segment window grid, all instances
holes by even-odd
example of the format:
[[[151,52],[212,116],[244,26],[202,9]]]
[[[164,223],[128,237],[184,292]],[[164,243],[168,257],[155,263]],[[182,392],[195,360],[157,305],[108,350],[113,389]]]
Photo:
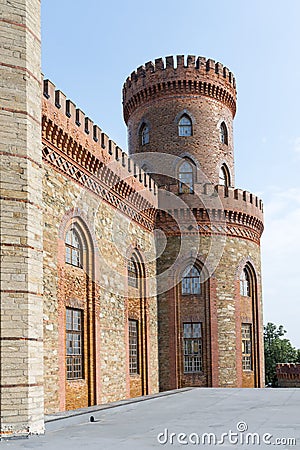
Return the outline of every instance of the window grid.
[[[130,375],[134,375],[139,374],[138,348],[138,321],[136,320],[131,320],[130,318],[129,323],[129,371]]]
[[[142,145],[148,144],[149,142],[150,133],[149,132],[149,128],[145,123],[142,127],[141,134],[141,141]]]
[[[130,260],[129,258],[127,269],[128,267],[128,285],[132,287],[137,288],[138,286],[138,275],[137,264],[132,257]]]
[[[201,322],[197,323],[184,323],[183,325],[184,363],[184,373],[194,373],[202,371],[202,339]]]
[[[183,276],[181,285],[182,287],[182,294],[184,295],[188,295],[192,294],[195,295],[199,295],[201,292],[200,271],[194,266],[189,266],[185,271]]]
[[[181,165],[179,169],[179,193],[193,193],[194,191],[193,173],[193,169],[190,163],[186,161],[181,164]]]
[[[178,126],[178,132],[179,136],[191,136],[192,134],[192,123],[190,119],[187,115],[183,115],[179,121]]]
[[[251,324],[242,324],[242,366],[243,370],[247,371],[248,370],[252,370],[252,329]]]
[[[74,229],[70,229],[67,233],[66,235],[66,239],[65,244],[66,255],[65,259],[66,263],[77,267],[82,267],[81,260],[81,247],[79,238],[75,230]]]
[[[83,378],[83,362],[82,351],[83,347],[82,340],[82,311],[68,308],[66,310],[66,357],[67,375],[67,379],[79,379]]]

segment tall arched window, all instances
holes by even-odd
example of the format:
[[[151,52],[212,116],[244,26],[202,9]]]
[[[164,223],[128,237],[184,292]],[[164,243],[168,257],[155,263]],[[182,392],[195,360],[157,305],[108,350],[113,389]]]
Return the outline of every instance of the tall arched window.
[[[67,264],[70,264],[77,267],[82,267],[82,244],[79,236],[77,232],[74,228],[72,228],[66,233],[65,246],[66,254],[65,260]]]
[[[226,165],[224,164],[223,164],[220,169],[219,172],[219,184],[228,187],[230,186],[230,176],[229,171]]]
[[[128,285],[132,287],[137,288],[138,286],[138,270],[136,260],[135,262],[134,258],[130,258],[128,262],[127,268],[128,270]]]
[[[200,272],[196,266],[191,266],[191,265],[186,268],[186,269],[183,274],[182,282],[181,284],[182,290],[182,294],[184,295],[188,295],[192,294],[196,295],[201,293]]]
[[[144,123],[141,128],[140,132],[141,140],[141,144],[144,145],[149,143],[150,134],[149,130],[149,126],[148,125]]]
[[[247,268],[244,268],[241,273],[240,278],[240,292],[242,296],[250,296],[250,277]]]
[[[180,119],[178,123],[178,135],[181,136],[191,136],[192,134],[192,122],[190,118],[187,114],[184,114]]]
[[[186,161],[182,162],[179,168],[179,193],[193,193],[194,191],[194,174],[192,164],[185,160]]]
[[[226,122],[222,122],[220,128],[220,134],[221,142],[224,144],[228,145],[228,132],[227,127],[225,123]]]

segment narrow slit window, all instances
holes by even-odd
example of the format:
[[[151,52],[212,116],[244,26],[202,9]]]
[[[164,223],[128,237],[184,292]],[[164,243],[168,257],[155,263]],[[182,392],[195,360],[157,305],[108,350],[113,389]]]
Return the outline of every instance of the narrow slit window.
[[[181,136],[192,136],[192,122],[188,115],[184,114],[180,119],[178,125],[178,135]]]

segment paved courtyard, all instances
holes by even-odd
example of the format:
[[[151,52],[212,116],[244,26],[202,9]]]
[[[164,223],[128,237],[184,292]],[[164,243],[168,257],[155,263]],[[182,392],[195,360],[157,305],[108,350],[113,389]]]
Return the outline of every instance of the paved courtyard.
[[[300,389],[209,389],[194,388],[170,393],[141,401],[121,402],[113,407],[102,409],[93,408],[84,410],[80,415],[72,416],[68,415],[54,416],[48,418],[45,435],[27,439],[4,441],[0,442],[0,449],[76,450],[81,449],[95,450],[118,449],[187,448],[208,448],[212,447],[241,449],[268,448],[277,447],[281,449],[300,448]],[[90,422],[90,415],[94,416],[95,422]]]

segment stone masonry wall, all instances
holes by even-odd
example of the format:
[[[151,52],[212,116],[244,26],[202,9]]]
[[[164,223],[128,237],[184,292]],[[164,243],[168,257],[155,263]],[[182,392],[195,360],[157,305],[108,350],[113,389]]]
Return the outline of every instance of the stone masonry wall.
[[[1,313],[0,336],[0,408],[1,414],[0,432],[1,436],[25,435],[44,432],[43,381],[43,342],[42,319],[43,300],[42,241],[42,182],[41,149],[41,79],[40,56],[40,0],[0,0],[0,6],[0,140],[1,144],[0,155],[1,193],[0,215],[1,219]]]
[[[45,331],[45,409],[47,414],[65,408],[65,385],[62,381],[64,374],[64,324],[65,304],[71,299],[78,299],[82,297],[76,284],[63,292],[65,298],[61,298],[62,285],[66,285],[67,279],[59,275],[67,269],[64,260],[64,235],[73,219],[80,218],[89,230],[94,248],[94,269],[93,282],[96,286],[95,293],[96,314],[95,321],[96,352],[93,366],[96,371],[94,402],[104,403],[129,397],[128,341],[127,330],[127,264],[126,259],[136,247],[145,258],[146,271],[150,279],[155,276],[155,263],[153,239],[152,234],[100,199],[96,196],[45,164],[43,204],[44,210],[44,271],[45,301],[44,305]],[[149,348],[148,363],[149,392],[158,392],[156,298],[150,290],[150,282],[147,282],[148,348]],[[76,399],[76,388],[73,399],[68,394],[68,401],[72,409],[81,406],[80,401]],[[64,305],[60,309],[60,302]],[[72,381],[73,385],[79,382]]]

